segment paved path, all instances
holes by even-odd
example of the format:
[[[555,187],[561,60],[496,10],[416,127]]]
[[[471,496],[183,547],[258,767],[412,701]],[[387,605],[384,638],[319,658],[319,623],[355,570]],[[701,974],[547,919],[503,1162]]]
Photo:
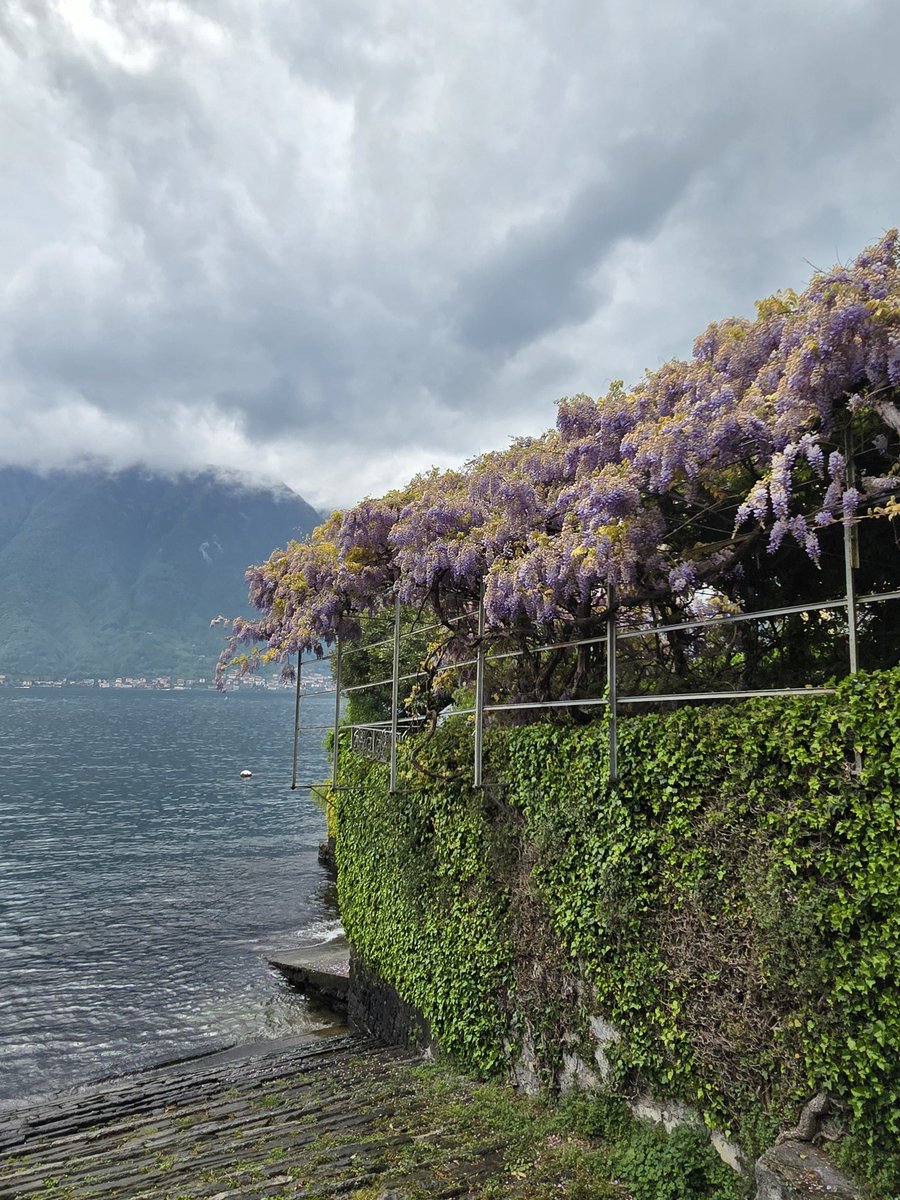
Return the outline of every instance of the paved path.
[[[379,1196],[383,1189],[400,1188],[398,1195],[468,1196],[479,1193],[481,1182],[499,1166],[497,1148],[485,1145],[469,1162],[460,1162],[440,1129],[429,1129],[426,1092],[416,1087],[415,1055],[364,1039],[342,1036],[257,1044],[116,1079],[0,1115],[0,1199],[5,1200],[240,1200]]]

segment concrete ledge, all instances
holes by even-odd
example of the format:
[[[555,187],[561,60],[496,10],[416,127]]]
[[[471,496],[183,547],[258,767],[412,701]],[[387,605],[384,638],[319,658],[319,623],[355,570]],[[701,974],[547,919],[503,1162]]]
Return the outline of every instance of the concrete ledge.
[[[274,952],[267,957],[268,964],[278,970],[292,985],[300,990],[310,999],[346,1018],[348,1009],[349,977],[350,970],[349,947],[344,937],[329,942],[299,949]]]

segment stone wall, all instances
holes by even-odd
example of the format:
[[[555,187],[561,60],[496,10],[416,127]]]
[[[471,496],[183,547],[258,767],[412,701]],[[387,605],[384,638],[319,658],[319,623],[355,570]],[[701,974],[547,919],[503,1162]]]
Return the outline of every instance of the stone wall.
[[[369,966],[351,948],[350,961],[350,983],[348,997],[348,1020],[352,1029],[390,1044],[431,1052],[436,1046],[428,1023],[420,1011],[401,998],[393,986],[385,981],[374,968]]]

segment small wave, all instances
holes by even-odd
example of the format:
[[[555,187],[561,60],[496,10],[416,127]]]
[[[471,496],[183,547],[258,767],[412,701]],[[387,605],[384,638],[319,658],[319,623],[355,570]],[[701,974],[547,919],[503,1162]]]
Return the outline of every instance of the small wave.
[[[296,937],[300,938],[304,943],[317,945],[328,943],[344,936],[344,930],[340,918],[317,920],[297,930]]]

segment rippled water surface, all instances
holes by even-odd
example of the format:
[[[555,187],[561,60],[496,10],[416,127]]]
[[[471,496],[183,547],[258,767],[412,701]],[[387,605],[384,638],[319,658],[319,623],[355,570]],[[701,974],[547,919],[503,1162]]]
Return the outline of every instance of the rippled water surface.
[[[306,790],[289,790],[293,702],[290,694],[0,688],[0,1099],[8,1101],[134,1066],[258,1037],[313,1029],[324,1024],[263,962],[264,951],[324,939],[336,932],[333,889],[315,859],[325,820]],[[321,732],[310,731],[302,738],[299,780],[314,781],[327,774]],[[327,723],[331,703],[314,697],[304,701],[304,722]]]

